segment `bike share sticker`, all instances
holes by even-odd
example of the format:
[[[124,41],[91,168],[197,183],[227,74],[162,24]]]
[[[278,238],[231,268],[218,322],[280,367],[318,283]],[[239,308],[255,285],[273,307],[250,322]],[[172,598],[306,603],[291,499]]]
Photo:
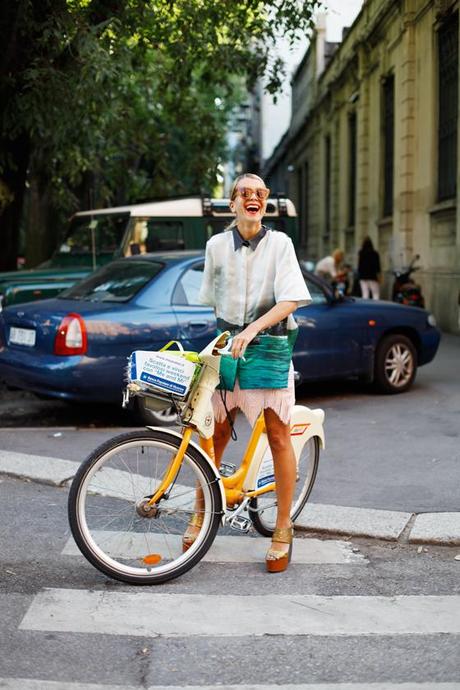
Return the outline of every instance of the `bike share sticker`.
[[[311,426],[310,422],[304,424],[296,424],[291,427],[290,435],[292,436],[303,435],[307,429],[307,428]]]
[[[275,481],[273,460],[270,448],[267,448],[263,456],[260,466],[256,484],[256,489],[261,488]]]

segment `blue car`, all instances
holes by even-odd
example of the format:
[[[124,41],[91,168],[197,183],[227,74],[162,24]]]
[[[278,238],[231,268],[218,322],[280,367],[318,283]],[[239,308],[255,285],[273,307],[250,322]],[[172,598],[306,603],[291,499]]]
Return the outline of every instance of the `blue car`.
[[[127,356],[135,349],[157,350],[170,340],[180,340],[186,349],[199,351],[213,338],[216,326],[213,310],[198,304],[197,299],[203,273],[204,256],[202,252],[170,252],[138,255],[113,261],[55,298],[7,307],[0,315],[0,378],[9,386],[64,400],[120,404]],[[335,295],[329,285],[305,270],[305,279],[314,302],[297,310],[295,316],[300,327],[293,358],[299,382],[352,377],[375,383],[385,393],[405,392],[413,383],[417,367],[430,362],[436,354],[440,338],[433,316],[424,310],[384,301],[363,300]],[[145,421],[158,424],[172,423],[175,419],[174,410],[159,412],[142,407],[140,411]]]

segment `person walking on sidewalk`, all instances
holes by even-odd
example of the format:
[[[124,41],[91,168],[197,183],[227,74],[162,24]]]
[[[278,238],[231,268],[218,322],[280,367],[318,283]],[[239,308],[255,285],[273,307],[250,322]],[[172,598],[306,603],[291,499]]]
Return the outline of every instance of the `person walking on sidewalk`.
[[[236,218],[225,231],[212,237],[207,243],[204,272],[199,301],[215,308],[218,331],[229,331],[233,337],[230,355],[221,358],[221,384],[212,397],[216,424],[214,438],[216,463],[218,467],[225,448],[231,436],[232,426],[238,408],[242,410],[252,427],[262,410],[274,463],[277,499],[277,513],[276,526],[266,558],[268,572],[279,572],[287,568],[292,552],[293,529],[290,514],[296,479],[296,463],[290,436],[290,419],[295,400],[292,352],[298,329],[292,314],[298,307],[311,303],[311,297],[300,269],[291,239],[283,232],[275,231],[262,224],[269,192],[262,178],[249,172],[236,178],[231,191],[230,207]],[[191,519],[184,537],[184,545],[193,543],[200,526],[200,516],[197,512]]]
[[[374,249],[372,241],[369,237],[365,237],[358,255],[358,274],[362,297],[367,300],[372,294],[372,299],[378,300],[380,297],[380,285],[379,285],[381,269],[379,253]]]
[[[344,253],[342,249],[336,248],[331,255],[327,256],[318,261],[315,267],[315,274],[321,277],[330,283],[335,283],[342,279],[347,272],[340,269],[344,258]]]

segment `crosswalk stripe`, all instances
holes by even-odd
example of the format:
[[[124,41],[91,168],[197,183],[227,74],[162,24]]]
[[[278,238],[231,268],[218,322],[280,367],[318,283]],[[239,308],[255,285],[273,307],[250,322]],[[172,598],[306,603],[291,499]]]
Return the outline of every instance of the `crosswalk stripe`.
[[[225,685],[199,686],[195,685],[179,686],[150,686],[146,689],[145,686],[135,686],[79,683],[21,678],[0,678],[0,686],[3,690],[217,690],[267,690],[279,690],[281,685],[262,685],[258,684],[244,685]],[[448,682],[444,683],[423,683],[407,682],[399,684],[381,682],[377,683],[300,684],[296,685],[283,683],[282,690],[459,690],[459,683]]]
[[[293,564],[353,564],[364,565],[368,563],[367,559],[360,553],[355,553],[351,544],[345,541],[325,540],[307,538],[296,539]],[[263,563],[269,541],[264,538],[253,538],[242,536],[216,536],[211,548],[202,560],[217,563]],[[142,533],[100,532],[95,531],[93,535],[98,544],[103,545],[108,554],[115,558],[139,558],[146,550],[146,535]],[[163,534],[147,533],[149,552],[161,553],[165,546]],[[71,537],[62,550],[62,555],[81,556],[80,551]],[[168,535],[167,540],[168,546],[174,551],[180,552],[181,535]]]
[[[199,686],[195,685],[179,686],[150,686],[146,689],[145,686],[135,686],[79,683],[21,678],[0,678],[0,686],[3,690],[217,690],[267,690],[279,690],[281,685],[262,685],[258,684],[244,685],[225,685]],[[408,682],[399,684],[381,682],[377,683],[300,684],[296,685],[283,683],[282,690],[459,690],[459,683],[448,682],[444,683],[418,683]]]
[[[154,637],[161,636],[253,636],[269,634],[297,636],[302,635],[378,635],[460,633],[460,596],[331,596],[305,595],[260,595],[254,596],[179,594],[157,594],[149,592],[106,592],[55,588],[43,590],[36,595],[20,624],[19,629]]]

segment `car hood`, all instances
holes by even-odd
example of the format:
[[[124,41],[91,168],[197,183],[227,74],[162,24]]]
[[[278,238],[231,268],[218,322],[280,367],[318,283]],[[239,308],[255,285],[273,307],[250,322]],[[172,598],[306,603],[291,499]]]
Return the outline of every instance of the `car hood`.
[[[47,268],[24,270],[5,272],[0,273],[0,286],[7,284],[19,284],[36,282],[38,280],[42,282],[47,280],[52,281],[58,281],[67,278],[73,278],[78,279],[86,276],[92,269],[88,267],[82,267],[77,269]]]
[[[360,309],[364,304],[369,310],[374,309],[380,312],[397,313],[411,313],[415,315],[424,315],[425,319],[429,312],[423,308],[405,305],[399,303],[385,300],[374,300],[370,299],[366,300],[360,297],[347,297],[345,301],[355,302],[360,305]]]

